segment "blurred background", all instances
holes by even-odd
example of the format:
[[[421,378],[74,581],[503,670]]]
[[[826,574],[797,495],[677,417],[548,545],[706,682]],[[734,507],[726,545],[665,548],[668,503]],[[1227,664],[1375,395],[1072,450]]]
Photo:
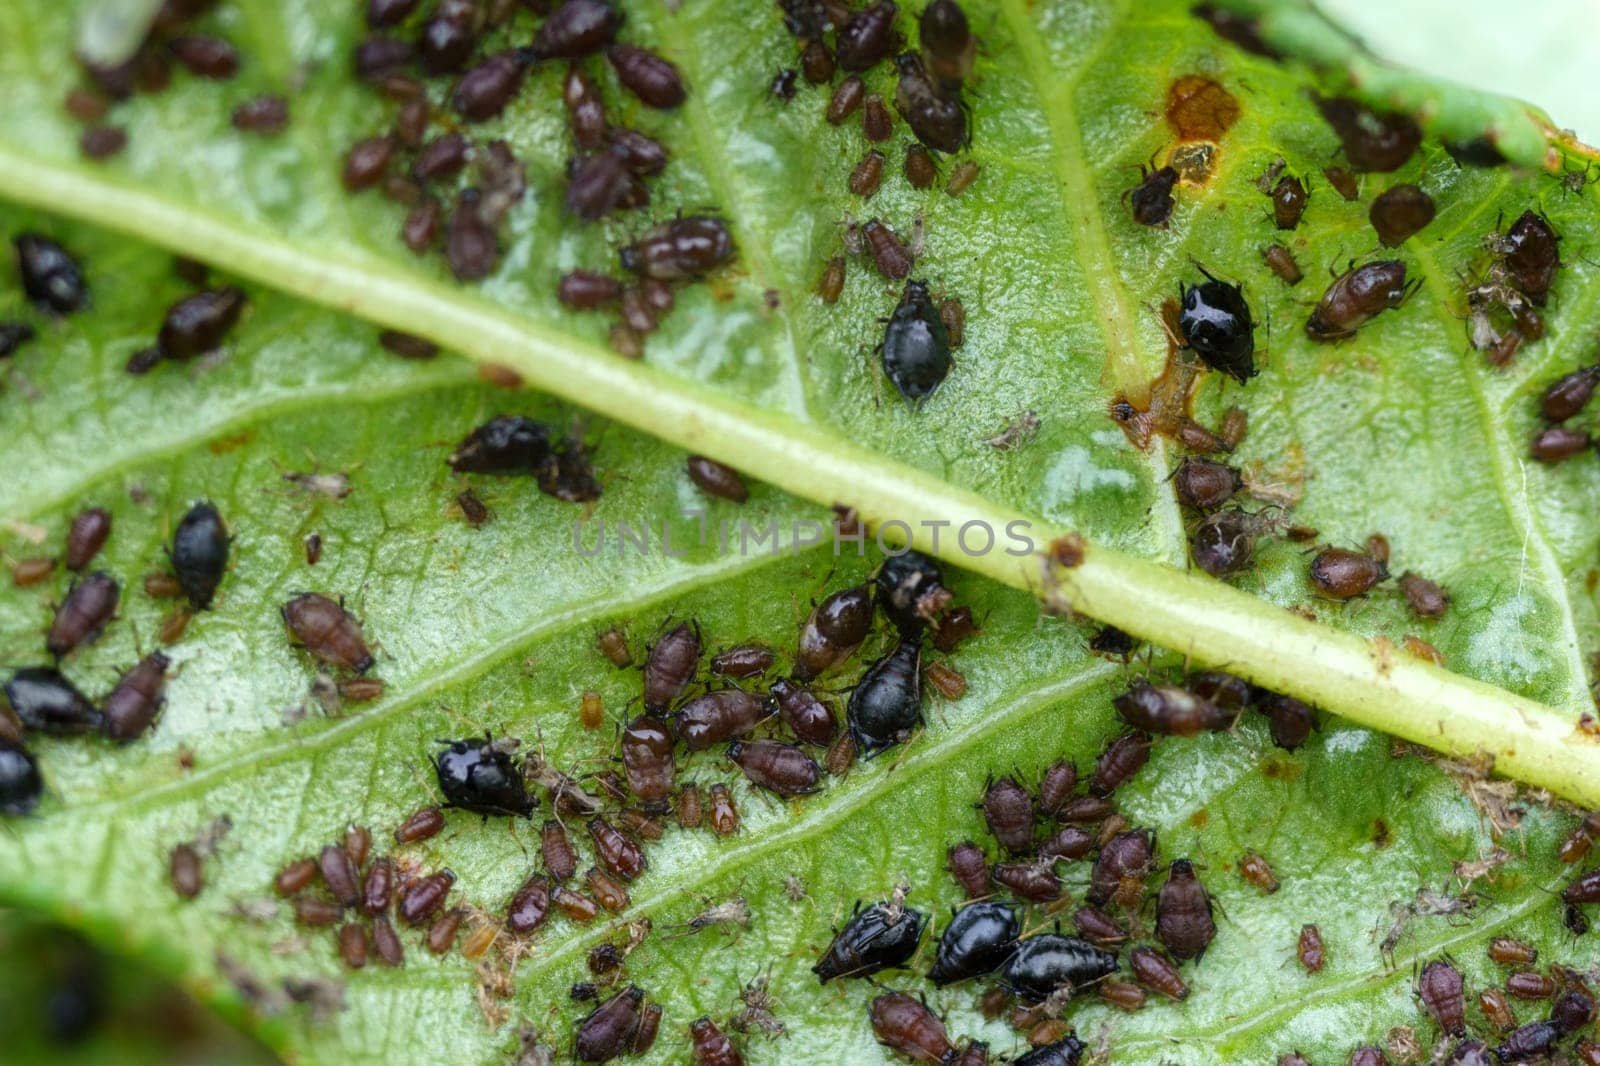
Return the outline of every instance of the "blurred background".
[[[210,1066],[267,1066],[274,1061],[262,1048],[230,1029],[177,992],[120,961],[99,954],[72,935],[15,912],[0,911],[0,1039],[0,1061],[73,1066],[206,1063]],[[1591,88],[1600,64],[1600,0],[1452,0],[1321,0],[1323,9],[1368,41],[1385,58],[1443,77],[1531,101],[1593,145],[1600,140],[1600,94]]]

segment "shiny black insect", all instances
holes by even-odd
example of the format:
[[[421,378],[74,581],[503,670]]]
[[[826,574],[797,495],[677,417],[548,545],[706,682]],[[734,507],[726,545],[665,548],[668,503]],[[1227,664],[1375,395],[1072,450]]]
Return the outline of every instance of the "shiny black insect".
[[[839,66],[846,71],[855,72],[867,70],[883,59],[895,45],[896,35],[894,25],[899,6],[891,0],[879,1],[853,14],[837,34],[837,50]]]
[[[906,550],[885,560],[875,578],[879,606],[905,639],[920,634],[925,624],[935,620],[952,598],[952,594],[942,583],[942,571],[932,559],[915,550]]]
[[[13,242],[18,270],[24,291],[30,300],[42,310],[63,315],[74,313],[88,306],[90,295],[87,282],[77,261],[60,244],[40,234],[24,233],[17,236]]]
[[[929,972],[930,980],[940,986],[989,973],[1004,964],[1015,949],[1021,926],[1015,905],[997,900],[968,904],[955,913],[940,938],[935,961]]]
[[[921,912],[884,902],[879,902],[855,914],[837,933],[819,961],[812,969],[822,984],[839,977],[862,977],[890,968],[902,967],[915,952],[926,923],[926,918]]]
[[[918,32],[923,60],[928,70],[946,91],[957,90],[971,71],[976,49],[976,41],[971,33],[967,17],[956,0],[933,0],[923,11],[919,19]]]
[[[520,763],[488,737],[448,742],[448,746],[436,756],[434,761],[437,778],[447,805],[487,815],[491,814],[529,817],[537,802],[526,790]]]
[[[1306,333],[1312,340],[1329,341],[1352,337],[1359,327],[1384,310],[1399,307],[1413,286],[1407,286],[1406,265],[1400,261],[1379,261],[1348,269],[1330,284],[1307,322]]]
[[[1253,322],[1250,310],[1240,287],[1217,279],[1201,268],[1207,280],[1195,286],[1180,285],[1181,308],[1178,323],[1186,346],[1194,350],[1209,367],[1227,374],[1242,383],[1255,376]]]
[[[922,721],[922,700],[920,686],[920,646],[918,640],[903,640],[899,645],[870,667],[852,690],[847,709],[847,719],[852,736],[860,752],[869,758],[896,744],[904,742]]]
[[[528,50],[534,58],[545,59],[556,58],[577,59],[598,51],[613,40],[624,21],[624,14],[605,0],[566,0],[542,22]]]
[[[1078,938],[1051,933],[1035,935],[1019,941],[1014,952],[1004,965],[1000,980],[1002,985],[1025,1001],[1040,1002],[1062,987],[1081,990],[1114,972],[1117,964],[1115,955]]]
[[[969,142],[966,114],[959,98],[946,95],[926,72],[919,57],[913,53],[904,53],[896,59],[899,76],[894,104],[919,141],[929,148],[948,153],[959,152]]]
[[[16,817],[28,814],[36,807],[43,791],[43,784],[36,759],[20,742],[0,738],[0,815]]]
[[[496,417],[474,429],[454,450],[448,460],[453,471],[463,473],[532,474],[550,455],[550,429],[545,424],[520,416],[505,415]]]
[[[882,366],[886,375],[905,399],[915,407],[935,391],[949,373],[952,365],[948,332],[930,296],[926,282],[912,280],[906,283],[901,299],[892,313],[886,326],[881,351]]]
[[[227,528],[215,506],[207,501],[199,501],[188,510],[178,524],[168,555],[179,584],[194,609],[203,610],[210,607],[227,566],[230,540]]]
[[[1036,1047],[1012,1061],[1011,1066],[1078,1066],[1087,1048],[1074,1034],[1069,1034],[1056,1041]]]
[[[1558,236],[1543,216],[1530,210],[1523,213],[1503,236],[1497,238],[1491,243],[1519,290],[1537,306],[1544,306],[1555,275],[1560,266]]]
[[[246,302],[243,292],[233,286],[219,289],[199,291],[176,302],[167,311],[157,337],[157,346],[165,358],[182,361],[211,352],[218,348],[239,319]]]
[[[1147,170],[1141,166],[1141,182],[1127,193],[1135,221],[1145,226],[1165,226],[1175,206],[1175,200],[1171,193],[1179,178],[1178,171],[1169,165],[1156,169]]]
[[[7,701],[27,730],[56,735],[73,735],[98,730],[102,723],[102,716],[89,699],[52,667],[26,667],[16,670],[3,687]]]

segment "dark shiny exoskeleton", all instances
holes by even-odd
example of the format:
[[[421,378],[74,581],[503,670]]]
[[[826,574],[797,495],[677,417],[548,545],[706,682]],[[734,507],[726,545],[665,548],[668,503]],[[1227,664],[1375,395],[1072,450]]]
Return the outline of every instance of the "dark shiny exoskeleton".
[[[834,711],[809,690],[791,681],[779,679],[770,686],[770,694],[784,721],[799,740],[806,743],[824,747],[832,743],[837,734],[838,724]]]
[[[674,738],[669,722],[652,715],[642,715],[629,722],[623,732],[620,743],[621,755],[629,789],[645,810],[657,813],[666,810],[674,778],[675,765],[673,752]]]
[[[895,45],[897,35],[894,28],[898,7],[892,0],[879,1],[853,14],[848,21],[837,33],[837,51],[838,65],[847,72],[857,72],[867,70],[883,59]]]
[[[1169,165],[1157,169],[1146,171],[1141,167],[1142,181],[1127,193],[1135,221],[1145,226],[1165,226],[1175,206],[1172,191],[1178,181],[1179,175],[1176,169]]]
[[[1317,105],[1323,116],[1339,138],[1348,161],[1358,171],[1386,172],[1396,170],[1408,160],[1420,143],[1422,134],[1416,122],[1407,115],[1397,112],[1375,112],[1352,100],[1343,98],[1330,99],[1318,98]]]
[[[1085,1046],[1074,1034],[1069,1034],[1059,1040],[1034,1048],[1023,1055],[1013,1060],[1010,1066],[1077,1066],[1084,1054]]]
[[[56,735],[72,735],[98,730],[102,724],[102,715],[83,694],[55,669],[48,667],[26,667],[17,670],[3,688],[7,701],[27,730]]]
[[[220,289],[200,291],[179,301],[168,308],[156,342],[165,359],[185,360],[217,349],[239,319],[246,302],[243,292],[233,286]]]
[[[102,571],[96,571],[74,584],[56,611],[46,642],[47,650],[59,659],[79,646],[96,640],[115,613],[120,595],[120,586],[111,576]]]
[[[538,801],[526,791],[520,763],[490,740],[474,738],[450,742],[434,759],[436,774],[446,805],[486,815],[530,816]]]
[[[1549,1057],[1565,1034],[1555,1022],[1546,1020],[1533,1022],[1519,1027],[1509,1034],[1504,1043],[1495,1049],[1495,1054],[1502,1063],[1522,1062]]]
[[[1167,685],[1154,685],[1140,681],[1112,701],[1119,715],[1131,726],[1146,733],[1179,736],[1194,736],[1201,732],[1228,729],[1237,713],[1231,713],[1183,688]]]
[[[331,665],[362,673],[371,668],[375,661],[364,639],[361,623],[338,603],[321,594],[308,592],[296,596],[281,607],[280,612],[286,626],[299,645],[316,658]]]
[[[1180,501],[1187,506],[1203,512],[1212,511],[1229,501],[1243,488],[1243,479],[1238,469],[1227,464],[1208,459],[1187,457],[1180,464],[1172,478],[1175,491]]]
[[[1449,963],[1442,960],[1436,960],[1423,967],[1417,980],[1417,993],[1427,1011],[1446,1033],[1453,1035],[1463,1033],[1466,1029],[1463,980],[1459,971]]]
[[[690,751],[700,751],[747,734],[774,710],[757,695],[737,689],[726,689],[705,694],[688,701],[678,712],[675,722],[676,731]]]
[[[1254,350],[1253,319],[1241,288],[1215,278],[1201,268],[1207,280],[1195,286],[1180,285],[1181,309],[1178,322],[1186,345],[1193,349],[1207,365],[1244,383],[1258,372],[1253,359]]]
[[[1085,897],[1092,903],[1102,906],[1116,895],[1125,877],[1141,882],[1149,872],[1154,854],[1154,838],[1150,830],[1141,828],[1121,832],[1105,843],[1091,870],[1090,883]]]
[[[230,539],[227,528],[216,508],[209,501],[199,501],[188,510],[178,524],[168,555],[175,575],[191,606],[198,610],[209,609],[227,567]]]
[[[644,993],[639,988],[630,985],[598,1006],[578,1023],[574,1045],[575,1055],[580,1062],[602,1063],[617,1058],[630,1050],[640,1027]]]
[[[607,49],[607,58],[614,70],[620,83],[647,106],[659,109],[670,109],[679,106],[686,98],[686,91],[677,68],[670,62],[647,49],[625,44],[616,44]]]
[[[1011,855],[1025,854],[1031,850],[1035,814],[1032,795],[1009,775],[987,784],[981,807],[988,829]]]
[[[566,0],[543,21],[536,33],[529,50],[534,57],[541,59],[559,58],[576,59],[597,52],[613,40],[624,21],[623,13],[604,0]]]
[[[1273,212],[1276,228],[1283,230],[1291,230],[1296,227],[1305,209],[1308,199],[1308,194],[1302,182],[1292,175],[1282,175],[1272,190]]]
[[[913,53],[905,53],[895,59],[899,75],[895,98],[895,107],[920,142],[929,148],[948,153],[960,152],[967,144],[969,139],[966,113],[959,97],[946,94],[925,71],[919,57]]]
[[[1352,337],[1358,328],[1384,310],[1399,307],[1408,293],[1405,264],[1399,260],[1374,262],[1347,270],[1331,283],[1307,322],[1306,333],[1312,340],[1327,341]]]
[[[883,370],[902,396],[913,405],[917,405],[936,390],[948,374],[952,365],[948,332],[930,296],[926,283],[913,280],[906,283],[902,296],[886,325],[881,355]]]
[[[522,416],[497,416],[476,428],[454,449],[448,460],[452,470],[458,473],[531,474],[550,456],[550,430],[547,425]]]
[[[1311,583],[1319,594],[1330,599],[1344,600],[1363,595],[1388,577],[1387,567],[1382,561],[1362,552],[1338,548],[1326,548],[1312,560],[1309,571]]]
[[[112,520],[108,512],[98,507],[84,510],[75,517],[68,531],[62,563],[70,570],[81,571],[103,547],[111,532]]]
[[[929,972],[930,980],[940,986],[989,973],[1001,966],[1013,953],[1021,928],[1016,907],[1006,902],[986,901],[967,905],[955,913],[940,938],[935,961]]]
[[[1530,210],[1519,216],[1506,233],[1494,242],[1495,249],[1502,257],[1503,264],[1520,291],[1537,306],[1543,306],[1560,263],[1558,243],[1559,238],[1544,217]]]
[[[31,813],[36,807],[43,791],[43,784],[36,759],[22,744],[0,737],[0,815],[18,817]]]
[[[744,1066],[744,1058],[732,1040],[706,1015],[690,1022],[688,1030],[691,1046],[691,1062],[696,1066]]]
[[[728,757],[739,766],[751,783],[784,796],[793,796],[818,792],[817,784],[822,772],[816,761],[796,746],[772,740],[763,740],[731,743],[727,750]]]
[[[1183,960],[1201,958],[1216,934],[1216,927],[1212,917],[1212,901],[1196,875],[1192,864],[1186,858],[1172,861],[1167,880],[1157,896],[1156,934],[1162,943],[1174,957]]]
[[[13,241],[18,271],[25,294],[41,310],[63,315],[74,313],[88,307],[90,295],[86,280],[78,263],[62,246],[49,238],[35,233],[25,233],[17,236]]]
[[[949,1062],[955,1053],[944,1024],[922,1000],[903,992],[890,992],[877,997],[869,1004],[869,1019],[876,1041],[915,1062],[940,1064]]]
[[[1094,982],[1116,971],[1116,956],[1078,938],[1048,932],[1020,940],[1001,973],[1000,983],[1025,1001],[1038,1002],[1048,998],[1055,991],[1065,986],[1078,990],[1086,989]]]
[[[1148,947],[1137,947],[1129,953],[1129,967],[1135,978],[1142,984],[1177,1002],[1187,998],[1189,990],[1175,964],[1160,952]]]
[[[1148,761],[1153,743],[1152,738],[1147,734],[1136,732],[1122,735],[1109,743],[1096,761],[1096,765],[1089,784],[1090,793],[1097,796],[1108,796],[1138,772]]]
[[[162,692],[170,659],[159,650],[146,656],[123,676],[104,701],[104,731],[111,739],[126,742],[137,738],[153,723],[163,704]]]
[[[635,880],[648,866],[647,859],[641,847],[635,840],[612,825],[603,818],[596,816],[586,824],[598,858],[610,871],[625,880]]]
[[[1415,184],[1402,183],[1394,186],[1375,198],[1369,210],[1369,220],[1383,245],[1390,247],[1397,246],[1427,226],[1433,220],[1436,210],[1432,198]]]
[[[968,19],[957,0],[934,0],[924,8],[919,20],[918,33],[924,62],[930,74],[948,91],[958,89],[971,70],[976,49],[976,41],[971,33]]]
[[[688,622],[680,624],[651,646],[644,667],[644,706],[652,713],[661,713],[680,695],[696,674],[701,652],[701,643],[695,627]]]
[[[915,952],[927,920],[921,912],[880,902],[858,912],[838,931],[818,962],[812,969],[822,983],[841,977],[862,977],[890,968],[902,967]]]
[[[951,598],[951,593],[942,585],[942,571],[933,559],[915,550],[905,550],[886,559],[875,576],[878,604],[886,616],[906,638],[920,634],[925,624],[934,620]]]
[[[1263,691],[1257,694],[1254,707],[1269,718],[1269,732],[1276,745],[1287,750],[1294,750],[1306,742],[1315,727],[1316,722],[1315,711],[1308,705],[1292,697]]]
[[[920,667],[920,643],[915,640],[905,640],[869,668],[852,690],[847,709],[847,719],[852,737],[862,754],[869,758],[896,744],[904,742],[922,721],[922,707]]]
[[[667,281],[697,278],[714,269],[733,254],[733,242],[727,227],[720,219],[704,216],[685,216],[654,228],[633,244],[622,248],[620,258],[623,268],[642,276]]]
[[[1220,577],[1242,570],[1250,561],[1262,523],[1255,516],[1236,508],[1226,508],[1208,515],[1195,530],[1191,543],[1191,557],[1196,565],[1212,576]]]

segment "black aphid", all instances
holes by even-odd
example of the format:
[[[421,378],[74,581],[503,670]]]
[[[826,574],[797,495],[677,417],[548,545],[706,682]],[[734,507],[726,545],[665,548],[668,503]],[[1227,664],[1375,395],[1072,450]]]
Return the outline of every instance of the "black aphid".
[[[952,364],[948,331],[931,299],[926,282],[911,280],[906,283],[902,296],[886,325],[881,355],[883,370],[904,398],[913,405],[917,405],[936,390],[948,374]]]
[[[479,813],[528,817],[538,801],[527,794],[519,762],[489,738],[475,739],[452,741],[434,759],[438,781],[447,805]]]
[[[929,972],[930,980],[940,986],[989,973],[1001,966],[1014,951],[1021,927],[1015,905],[997,900],[968,904],[955,913],[940,938],[935,961]]]
[[[193,505],[179,522],[168,554],[179,584],[192,607],[201,611],[209,608],[226,569],[230,542],[228,531],[217,509],[209,501],[199,501]]]
[[[812,969],[822,983],[840,977],[863,977],[885,969],[903,966],[915,952],[927,920],[921,912],[886,902],[879,902],[857,913],[839,930],[819,961]]]
[[[1050,933],[1037,935],[1021,940],[1002,970],[1000,983],[1025,1001],[1040,1002],[1064,986],[1078,991],[1116,971],[1116,956],[1075,937]]]
[[[1242,383],[1255,376],[1253,322],[1250,310],[1240,287],[1217,279],[1201,268],[1207,280],[1195,286],[1180,285],[1181,308],[1179,322],[1185,344],[1194,350],[1209,367],[1227,374]]]
[[[869,758],[896,744],[904,742],[922,721],[920,681],[920,646],[917,640],[903,640],[897,647],[871,666],[852,690],[847,709],[847,718],[851,733],[862,754]]]

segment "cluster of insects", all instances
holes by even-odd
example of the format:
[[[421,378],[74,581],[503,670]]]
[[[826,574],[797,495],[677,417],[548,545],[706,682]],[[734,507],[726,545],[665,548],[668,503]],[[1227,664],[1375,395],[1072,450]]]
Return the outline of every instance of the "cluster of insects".
[[[1545,325],[1542,312],[1561,264],[1558,244],[1560,238],[1544,215],[1529,210],[1524,212],[1503,232],[1492,232],[1483,241],[1491,260],[1479,279],[1467,289],[1469,338],[1475,348],[1484,351],[1491,366],[1507,365],[1522,345],[1544,337]]]
[[[16,668],[3,686],[5,705],[0,712],[0,814],[25,815],[36,807],[44,788],[37,761],[25,743],[29,735],[78,736],[96,733],[118,743],[131,743],[153,726],[161,710],[171,659],[159,649],[145,655],[97,702],[84,694],[60,670],[61,662],[79,648],[95,641],[115,618],[122,591],[120,581],[102,569],[85,573],[112,535],[113,522],[110,512],[94,506],[79,513],[69,527],[59,562],[75,576],[55,610],[44,643],[53,664]],[[200,500],[180,520],[167,551],[171,569],[146,576],[145,591],[152,596],[181,596],[187,601],[162,628],[163,644],[178,640],[191,612],[209,609],[228,565],[230,536],[221,516],[212,504]],[[24,588],[49,580],[58,562],[52,557],[38,557],[18,561],[12,569],[13,583]]]
[[[1486,949],[1489,960],[1507,972],[1502,987],[1490,986],[1480,991],[1476,1001],[1482,1025],[1469,1021],[1467,984],[1458,968],[1447,957],[1430,961],[1419,970],[1414,990],[1424,1009],[1442,1033],[1433,1060],[1469,1066],[1549,1060],[1558,1054],[1575,1063],[1600,1063],[1600,1043],[1573,1039],[1590,1027],[1595,1015],[1595,1000],[1585,974],[1557,965],[1546,974],[1530,968],[1538,956],[1533,946],[1508,937],[1492,937]],[[1548,1017],[1519,1024],[1510,1000],[1549,1004]],[[1380,1049],[1372,1046],[1367,1063],[1387,1062]],[[1488,1039],[1472,1035],[1474,1029]]]
[[[542,493],[567,502],[585,503],[599,500],[603,488],[594,474],[587,445],[577,429],[563,437],[547,425],[524,416],[504,415],[495,417],[475,428],[455,447],[447,461],[454,473],[533,477]],[[487,511],[469,488],[457,496],[457,503],[468,523],[479,527],[488,517]]]
[[[237,47],[221,34],[196,32],[196,24],[217,8],[217,0],[167,0],[159,5],[146,33],[129,59],[108,66],[77,57],[86,81],[70,90],[62,105],[70,116],[84,125],[78,144],[84,157],[99,161],[120,153],[128,143],[127,131],[109,120],[110,111],[118,104],[137,94],[155,94],[164,91],[171,83],[174,65],[184,68],[193,77],[215,82],[231,81],[238,74],[242,60]],[[269,94],[242,100],[231,112],[232,125],[241,132],[273,134],[283,131],[290,115],[286,98]]]

